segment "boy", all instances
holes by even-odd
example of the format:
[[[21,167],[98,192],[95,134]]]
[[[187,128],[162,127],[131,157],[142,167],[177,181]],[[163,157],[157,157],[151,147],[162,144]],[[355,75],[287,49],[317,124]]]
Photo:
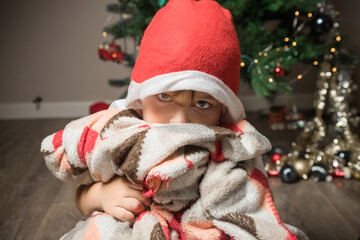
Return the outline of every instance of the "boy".
[[[243,107],[237,96],[239,85],[240,61],[240,48],[230,13],[213,0],[170,0],[168,4],[156,14],[145,32],[141,43],[139,56],[133,70],[127,99],[116,101],[111,105],[112,109],[136,109],[128,111],[109,110],[70,123],[64,131],[44,140],[42,148],[49,167],[55,172],[64,169],[74,174],[73,178],[87,177],[83,173],[88,170],[96,183],[77,187],[76,202],[80,211],[86,216],[95,211],[101,211],[107,214],[94,213],[86,222],[78,224],[75,229],[66,235],[65,239],[89,238],[112,239],[297,239],[293,232],[305,239],[304,234],[290,226],[285,226],[278,217],[272,201],[260,155],[271,148],[269,142],[244,120],[245,115]],[[97,157],[106,164],[99,166],[97,161],[92,162]],[[81,159],[77,162],[71,162],[69,157]],[[79,141],[74,149],[72,138]],[[78,130],[80,125],[85,127],[80,135]],[[133,220],[133,225],[123,222]],[[116,223],[112,217],[122,221]]]
[[[245,116],[242,104],[236,95],[239,89],[240,73],[240,49],[238,39],[232,23],[232,18],[229,11],[220,7],[215,1],[173,0],[157,13],[144,34],[140,47],[140,52],[131,76],[132,80],[126,100],[115,101],[109,108],[129,109],[128,108],[140,109],[141,105],[139,99],[144,100],[142,105],[143,119],[148,122],[167,123],[202,123],[212,125],[219,125],[220,121],[224,123],[241,121]],[[150,204],[150,200],[144,198],[141,194],[141,187],[131,184],[123,178],[117,178],[107,183],[98,183],[91,186],[80,186],[77,191],[76,196],[77,207],[85,216],[95,210],[103,210],[120,220],[126,221],[134,218],[134,214],[140,213]],[[187,99],[187,104],[167,96],[161,97],[169,91],[190,90],[196,91],[194,99],[190,98],[191,93],[178,97]],[[192,119],[184,109],[201,108],[194,106],[198,100],[202,104],[213,103],[217,111],[211,112],[202,110],[201,114],[196,111],[191,111]],[[166,107],[153,100],[157,97],[166,103]],[[173,115],[163,120],[154,118],[165,115]],[[153,111],[153,116],[148,119],[148,107]],[[182,113],[175,112],[175,108],[180,108],[184,105]],[[257,163],[262,170],[262,161]],[[170,106],[168,102],[174,101]],[[97,196],[102,196],[100,200]]]

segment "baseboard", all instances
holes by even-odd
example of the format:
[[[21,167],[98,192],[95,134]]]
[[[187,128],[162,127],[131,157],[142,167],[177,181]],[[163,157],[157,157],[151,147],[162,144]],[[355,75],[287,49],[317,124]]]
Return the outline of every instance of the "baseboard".
[[[78,101],[72,102],[43,102],[38,109],[35,104],[31,102],[15,103],[0,103],[0,119],[30,119],[53,118],[76,118],[84,116],[89,114],[89,109],[90,105],[94,103],[94,101]]]
[[[13,103],[0,103],[0,119],[30,119],[53,118],[78,118],[89,114],[89,106],[96,101],[77,101],[71,102],[42,102],[38,110],[33,102]],[[308,109],[312,108],[313,94],[300,94],[289,97],[284,95],[278,96],[272,103],[264,99],[259,99],[255,96],[249,95],[241,97],[241,99],[247,112],[256,111],[267,111],[272,105],[281,105],[290,106],[295,103],[299,109]]]

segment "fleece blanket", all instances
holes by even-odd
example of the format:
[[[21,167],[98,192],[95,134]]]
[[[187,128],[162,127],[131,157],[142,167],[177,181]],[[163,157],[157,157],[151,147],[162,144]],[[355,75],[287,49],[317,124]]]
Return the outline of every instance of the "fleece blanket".
[[[271,148],[269,141],[252,127],[247,121],[219,126],[207,126],[199,124],[148,124],[133,110],[122,110],[114,109],[104,111],[70,122],[64,129],[45,138],[42,143],[41,150],[47,166],[53,174],[61,180],[81,184],[89,184],[99,181],[107,182],[116,175],[125,176],[133,183],[143,184],[144,188],[143,194],[154,199],[150,209],[142,213],[131,223],[116,220],[106,213],[96,212],[85,221],[80,222],[62,239],[165,239],[204,239],[209,240],[232,239],[307,239],[302,232],[291,226],[282,223],[274,206],[266,175],[262,170],[255,167],[255,160]]]

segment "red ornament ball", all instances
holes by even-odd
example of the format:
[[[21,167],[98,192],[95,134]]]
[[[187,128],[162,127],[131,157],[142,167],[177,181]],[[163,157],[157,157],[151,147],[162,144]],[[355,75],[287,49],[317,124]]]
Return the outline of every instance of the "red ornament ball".
[[[275,163],[281,159],[282,155],[277,153],[275,153],[271,156],[271,160],[274,164]]]
[[[105,110],[109,108],[110,104],[109,104],[105,102],[96,102],[90,106],[89,110],[90,114],[92,114],[100,111]]]
[[[278,77],[279,77],[284,75],[284,71],[283,68],[282,68],[279,66],[277,66],[274,70],[274,75]]]

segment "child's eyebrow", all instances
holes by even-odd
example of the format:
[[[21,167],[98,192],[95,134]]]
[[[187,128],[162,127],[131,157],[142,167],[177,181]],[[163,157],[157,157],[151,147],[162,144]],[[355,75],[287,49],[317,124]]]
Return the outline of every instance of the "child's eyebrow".
[[[216,99],[214,97],[208,94],[204,93],[196,93],[194,96],[194,98],[210,99]]]
[[[198,96],[193,99],[195,99],[210,100],[216,100],[214,97],[210,96]]]

